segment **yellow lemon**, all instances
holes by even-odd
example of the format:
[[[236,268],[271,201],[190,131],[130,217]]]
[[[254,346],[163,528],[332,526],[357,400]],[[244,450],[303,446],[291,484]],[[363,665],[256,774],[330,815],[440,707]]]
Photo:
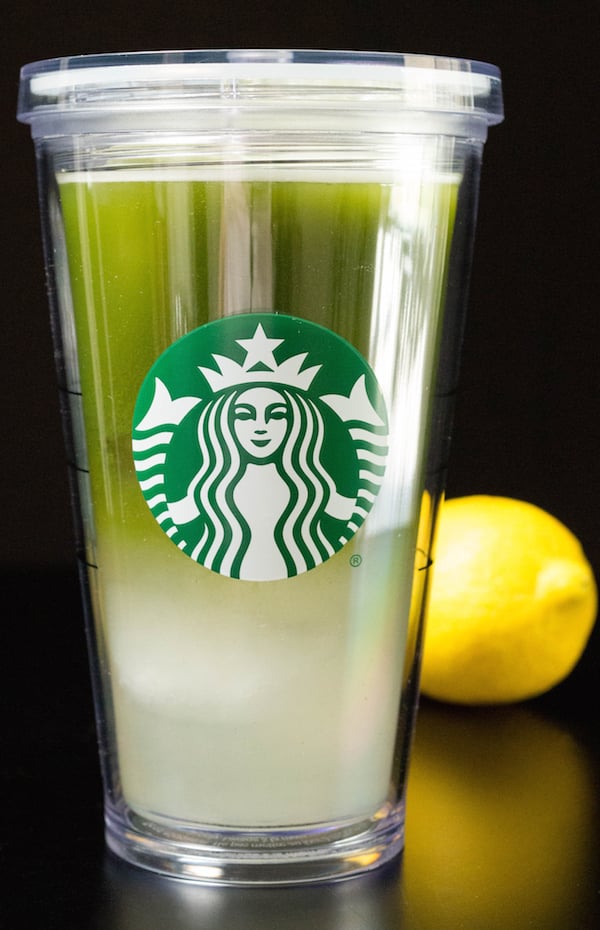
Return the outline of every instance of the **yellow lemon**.
[[[593,627],[597,606],[597,592],[592,570],[577,539],[559,520],[532,504],[503,497],[473,496],[446,500],[441,513],[428,615],[420,689],[427,695],[439,700],[468,704],[508,703],[539,695],[566,677],[581,656]]]

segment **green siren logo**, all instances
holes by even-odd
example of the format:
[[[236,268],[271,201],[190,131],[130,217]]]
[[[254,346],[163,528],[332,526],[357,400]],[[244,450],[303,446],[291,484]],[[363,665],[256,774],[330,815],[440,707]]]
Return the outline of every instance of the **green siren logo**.
[[[185,554],[210,570],[231,578],[259,581],[283,579],[309,571],[334,555],[357,532],[373,505],[383,479],[387,452],[388,426],[384,400],[372,370],[359,353],[344,339],[316,324],[281,314],[247,313],[205,324],[177,341],[159,357],[142,384],[134,412],[133,453],[136,472],[143,495],[160,527]]]

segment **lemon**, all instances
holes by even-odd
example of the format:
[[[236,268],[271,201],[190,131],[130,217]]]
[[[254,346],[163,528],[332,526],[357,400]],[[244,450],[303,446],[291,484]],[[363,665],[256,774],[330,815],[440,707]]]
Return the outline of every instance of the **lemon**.
[[[421,692],[435,699],[465,704],[511,703],[542,694],[566,677],[576,664],[586,645],[596,617],[597,591],[592,570],[576,537],[559,520],[530,503],[503,497],[473,496],[446,500],[441,513],[428,614],[421,680]]]

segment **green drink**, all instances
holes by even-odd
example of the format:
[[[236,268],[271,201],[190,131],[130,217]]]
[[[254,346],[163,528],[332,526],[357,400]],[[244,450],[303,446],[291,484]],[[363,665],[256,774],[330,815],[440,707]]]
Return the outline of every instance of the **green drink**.
[[[137,131],[112,114],[101,128],[56,141],[48,124],[42,159],[68,436],[74,462],[106,798],[107,840],[114,850],[132,862],[182,877],[225,882],[298,881],[352,874],[384,861],[402,848],[406,764],[414,714],[427,568],[447,442],[447,394],[452,387],[475,199],[482,118],[439,113],[424,120],[413,106],[397,125],[396,68],[319,71],[242,64],[229,93],[211,62],[204,73],[173,65],[190,131],[181,132],[178,114],[146,107],[144,93],[130,113]],[[99,114],[114,89],[127,110],[130,85],[156,72],[124,63],[100,78]],[[44,96],[71,77],[39,75],[37,92]],[[185,98],[191,74],[198,76],[201,102]],[[282,75],[296,103],[279,108]],[[90,84],[94,101],[95,72],[84,69],[72,80]],[[493,78],[467,76],[467,84],[489,89]],[[466,106],[455,74],[447,92]],[[359,106],[354,82],[371,74]],[[406,93],[423,76],[406,71]]]
[[[271,181],[227,183],[174,176],[135,181],[136,171],[81,180],[65,175],[60,187],[76,332],[92,509],[91,562],[110,677],[124,799],[137,811],[214,825],[263,827],[324,823],[373,815],[387,800],[402,679],[422,478],[419,467],[392,515],[386,493],[347,546],[312,571],[269,583],[226,578],[195,563],[172,544],[143,499],[130,450],[135,399],[151,365],[177,338],[223,314],[257,308],[306,317],[341,334],[368,357],[373,314],[375,280],[384,295],[392,286],[403,256],[410,259],[414,304],[394,311],[404,329],[403,349],[416,355],[426,317],[430,332],[410,376],[421,381],[423,404],[402,413],[403,433],[416,433],[409,453],[422,459],[427,419],[426,401],[455,209],[456,184],[452,178],[426,182],[413,197],[422,218],[432,213],[444,234],[422,251],[418,235],[406,242],[413,216],[393,211],[408,196],[402,184]],[[253,298],[249,254],[239,254],[245,227],[250,240],[262,222],[272,230],[270,256],[258,273],[260,296]],[[391,467],[406,469],[406,451],[400,442]],[[379,237],[382,226],[397,242],[383,254]],[[234,267],[234,281],[207,270]],[[406,399],[390,397],[388,404],[393,416]]]

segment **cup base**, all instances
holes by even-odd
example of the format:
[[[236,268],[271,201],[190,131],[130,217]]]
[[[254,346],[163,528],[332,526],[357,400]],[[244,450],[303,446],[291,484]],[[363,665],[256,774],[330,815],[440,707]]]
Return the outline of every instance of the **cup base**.
[[[404,801],[393,804],[387,803],[371,817],[349,822],[314,825],[286,830],[276,828],[257,830],[207,827],[147,818],[126,807],[106,806],[106,841],[110,851],[132,864],[174,878],[197,883],[215,885],[286,885],[340,880],[364,873],[380,866],[400,854],[404,845]]]

